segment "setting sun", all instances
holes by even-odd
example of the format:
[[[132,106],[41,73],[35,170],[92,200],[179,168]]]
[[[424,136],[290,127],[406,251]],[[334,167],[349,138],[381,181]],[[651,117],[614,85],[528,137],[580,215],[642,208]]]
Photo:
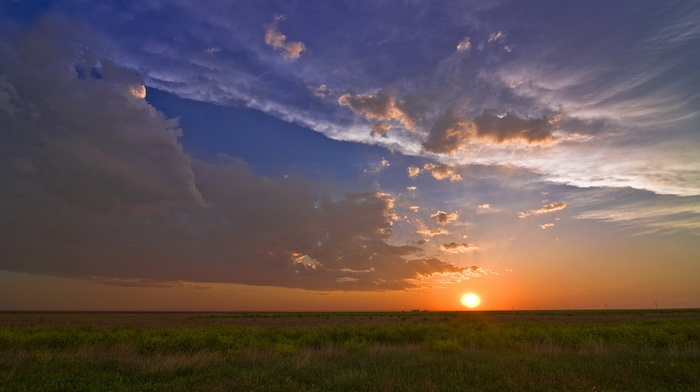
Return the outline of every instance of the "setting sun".
[[[463,305],[469,308],[474,308],[480,305],[480,299],[478,295],[471,293],[467,293],[462,296],[461,301]]]

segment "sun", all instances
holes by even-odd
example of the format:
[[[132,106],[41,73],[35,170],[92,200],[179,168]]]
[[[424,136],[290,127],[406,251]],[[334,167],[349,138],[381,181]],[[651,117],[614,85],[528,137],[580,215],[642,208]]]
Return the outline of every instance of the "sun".
[[[480,299],[478,295],[471,293],[466,293],[461,297],[461,301],[463,305],[469,308],[474,308],[480,305]]]

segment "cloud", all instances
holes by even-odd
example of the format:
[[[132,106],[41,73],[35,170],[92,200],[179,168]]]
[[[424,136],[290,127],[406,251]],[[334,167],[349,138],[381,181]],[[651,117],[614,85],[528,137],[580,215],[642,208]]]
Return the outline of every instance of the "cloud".
[[[627,189],[603,192],[595,192],[586,211],[575,216],[576,219],[587,219],[598,220],[618,224],[636,235],[653,234],[671,234],[683,232],[700,237],[700,197],[680,197],[664,195],[662,196],[636,190]],[[626,202],[609,205],[611,199],[627,200]]]
[[[459,51],[466,51],[470,49],[471,47],[470,37],[464,37],[458,44],[456,48],[458,52]]]
[[[458,215],[456,212],[450,213],[449,213],[442,211],[437,211],[436,213],[432,214],[431,213],[431,218],[437,223],[441,225],[444,225],[449,223],[458,219]]]
[[[546,117],[531,119],[524,119],[512,114],[499,114],[494,110],[485,110],[481,115],[473,119],[477,138],[478,137],[498,143],[520,140],[531,144],[553,142],[558,139],[552,133],[554,128],[553,121]]]
[[[507,36],[507,33],[503,31],[499,30],[498,32],[494,33],[491,34],[488,39],[488,43],[491,43],[503,41]]]
[[[525,218],[529,216],[543,214],[552,212],[562,210],[567,207],[567,203],[563,201],[558,201],[560,202],[556,202],[549,204],[545,205],[539,209],[535,210],[531,210],[523,212],[519,212],[518,215],[521,218]]]
[[[397,102],[394,93],[380,92],[379,93],[366,95],[356,95],[348,93],[343,95],[338,99],[338,103],[342,106],[348,106],[356,114],[363,115],[368,119],[376,119],[386,121],[395,121],[403,125],[407,130],[415,130],[415,122],[409,113]]]
[[[415,233],[423,236],[430,237],[431,237],[439,235],[445,235],[450,234],[450,232],[446,230],[441,228],[431,229],[424,228],[422,229],[416,230]]]
[[[89,279],[97,283],[113,286],[127,287],[148,288],[184,288],[200,290],[209,290],[216,288],[213,286],[201,285],[189,282],[181,281],[159,281],[151,279],[131,279],[109,278],[92,277]]]
[[[438,118],[433,124],[427,137],[423,142],[422,147],[426,151],[451,155],[456,154],[469,143],[476,143],[491,142],[499,144],[511,142],[524,142],[528,144],[550,144],[559,140],[552,132],[563,117],[559,116],[525,119],[509,113],[501,114],[492,109],[483,110],[482,114],[468,121],[459,112],[451,112]]]
[[[698,195],[697,124],[697,65],[693,56],[685,55],[697,38],[698,9],[690,2],[676,2],[661,16],[646,9],[625,20],[600,25],[600,15],[591,7],[573,9],[555,4],[550,12],[534,16],[509,8],[502,2],[489,2],[487,14],[473,2],[457,2],[427,7],[421,2],[406,4],[387,21],[383,3],[366,2],[354,9],[358,18],[348,18],[340,6],[333,10],[316,5],[283,7],[289,19],[323,21],[335,27],[328,30],[323,23],[305,23],[305,41],[319,54],[294,67],[281,66],[267,45],[249,35],[267,23],[275,10],[248,2],[228,2],[215,9],[181,1],[168,7],[166,17],[153,24],[154,8],[107,4],[101,7],[81,7],[70,2],[56,2],[51,9],[91,25],[111,41],[112,58],[138,72],[148,85],[186,98],[234,107],[247,106],[288,121],[301,124],[336,140],[378,144],[412,156],[426,155],[443,163],[468,164],[515,165],[540,172],[554,182],[576,186],[633,187],[667,194]],[[400,128],[394,121],[362,118],[332,102],[321,102],[310,87],[323,84],[333,91],[392,92],[397,107],[415,124],[415,132],[389,132],[387,137],[368,137],[376,121]],[[440,117],[455,111],[469,124],[466,139],[463,134],[436,125]],[[593,21],[606,39],[604,46],[581,35]],[[548,126],[536,120],[555,120],[553,114],[561,103],[569,110],[564,122]],[[270,42],[279,42],[281,22],[274,20]],[[6,107],[11,91],[0,88],[0,108]],[[514,45],[508,40],[517,40],[519,56],[505,55]],[[187,31],[186,37],[174,39],[170,31]],[[437,156],[420,145],[427,141],[429,149],[452,156]],[[543,39],[522,39],[528,30]],[[636,32],[632,34],[619,34],[620,28]],[[651,155],[658,166],[647,165]],[[358,30],[357,20],[368,21]],[[542,143],[552,148],[539,152]],[[343,50],[338,52],[338,42],[343,42]],[[512,13],[520,17],[501,18]],[[544,28],[552,34],[538,34]],[[614,155],[625,159],[605,159]]]
[[[386,168],[390,166],[391,166],[389,161],[384,158],[382,158],[380,162],[371,164],[369,169],[364,169],[365,174],[366,173],[370,173],[375,174],[380,172]]]
[[[142,86],[138,76],[108,60],[97,61],[92,53],[81,53],[58,42],[60,27],[47,22],[40,27],[42,31],[20,42],[26,52],[19,52],[7,44],[0,48],[0,55],[4,60],[0,67],[6,86],[17,93],[11,100],[12,112],[0,111],[2,155],[15,164],[0,167],[6,192],[16,193],[16,189],[32,188],[42,192],[43,197],[59,200],[73,208],[100,215],[121,215],[160,210],[172,205],[204,205],[204,200],[196,187],[190,160],[177,140],[182,133],[176,122],[155,111],[147,102],[131,93],[134,85]]]
[[[273,22],[265,26],[266,28],[265,39],[265,43],[271,47],[282,52],[282,56],[286,59],[293,60],[300,58],[302,52],[306,50],[304,43],[300,42],[286,42],[287,37],[279,32],[278,28],[278,24],[285,19],[284,16],[278,16],[274,18]]]
[[[4,249],[0,264],[2,270],[88,279],[106,284],[137,287],[187,287],[204,289],[210,286],[185,282],[235,283],[326,290],[403,290],[417,287],[416,280],[436,274],[467,272],[465,268],[423,256],[420,247],[392,245],[394,197],[382,192],[353,192],[337,198],[324,195],[304,180],[266,178],[253,173],[242,160],[222,155],[210,162],[186,155],[178,139],[185,131],[130,90],[140,79],[133,72],[99,55],[105,51],[99,39],[82,46],[64,44],[94,35],[65,22],[47,22],[14,42],[0,37],[0,64],[1,86],[0,133],[0,248]]]
[[[453,167],[449,165],[445,164],[425,164],[423,170],[428,171],[432,177],[438,180],[442,180],[447,179],[452,182],[457,181],[461,181],[462,179],[461,175],[455,172]]]
[[[423,166],[423,169],[413,166],[407,167],[408,174],[410,178],[415,178],[423,172],[427,172],[434,178],[438,180],[442,180],[447,179],[451,181],[459,181],[463,179],[460,174],[456,173],[453,167],[449,165],[445,164],[436,164],[428,163]]]
[[[553,223],[545,223],[547,224],[542,224],[538,225],[539,228],[544,230],[545,229],[555,226],[555,224]]]
[[[449,285],[452,285],[476,278],[492,275],[499,275],[497,272],[476,266],[465,267],[462,271],[437,273],[432,275],[421,276],[415,280],[415,284],[421,287],[434,289],[443,288]]]
[[[445,153],[449,155],[454,154],[460,150],[464,143],[466,143],[474,132],[473,126],[470,122],[463,120],[459,114],[455,113],[450,113],[436,121],[430,131],[428,138],[424,140],[422,145],[424,150],[437,153]]]
[[[491,204],[481,204],[476,207],[479,209],[489,209],[491,208]]]
[[[318,88],[310,87],[309,88],[316,97],[324,99],[332,95],[334,92],[330,89],[325,84],[321,84]]]
[[[407,171],[410,178],[414,178],[418,176],[420,174],[421,170],[420,168],[413,166],[411,166],[407,168]]]
[[[388,131],[393,127],[389,124],[385,123],[376,123],[373,127],[373,128],[370,134],[373,137],[381,136],[382,137],[387,137],[387,135]]]
[[[452,254],[463,253],[480,249],[477,245],[465,243],[459,243],[452,242],[440,245],[439,250],[442,252]]]

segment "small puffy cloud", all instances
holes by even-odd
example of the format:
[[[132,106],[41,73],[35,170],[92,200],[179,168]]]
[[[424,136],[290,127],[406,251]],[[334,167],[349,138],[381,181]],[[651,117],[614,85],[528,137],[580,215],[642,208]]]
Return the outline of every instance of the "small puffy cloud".
[[[306,49],[304,44],[301,42],[287,42],[285,35],[279,32],[278,27],[279,22],[284,20],[284,16],[276,16],[271,24],[266,25],[265,43],[276,50],[281,51],[284,58],[292,60],[300,58],[302,52]]]
[[[430,216],[437,223],[441,225],[444,225],[449,223],[458,219],[458,215],[456,212],[450,213],[449,213],[442,211],[438,211]]]
[[[393,127],[389,124],[380,122],[374,125],[372,130],[370,134],[373,138],[378,136],[383,137],[388,137],[387,135],[388,131]]]
[[[415,122],[409,113],[397,102],[394,94],[385,92],[380,92],[375,94],[362,95],[344,94],[338,99],[338,103],[342,106],[348,106],[356,114],[363,115],[368,119],[376,119],[386,121],[396,121],[403,125],[407,130],[415,130]]]
[[[480,249],[477,245],[466,243],[459,243],[451,242],[446,244],[441,244],[439,248],[440,251],[445,253],[454,254],[463,253]]]
[[[333,94],[333,91],[330,89],[324,84],[323,84],[318,87],[314,88],[315,87],[309,87],[309,88],[314,95],[319,98],[325,98]]]
[[[418,206],[410,206],[409,209],[415,212],[419,211],[420,209],[420,207]]]
[[[553,223],[545,223],[547,224],[542,224],[538,225],[539,228],[544,230],[545,229],[555,226],[555,224]]]
[[[429,172],[433,178],[438,180],[442,180],[446,179],[452,182],[457,181],[461,181],[462,179],[461,175],[455,172],[453,167],[447,164],[424,164],[424,170]]]
[[[470,49],[471,47],[470,37],[464,37],[458,44],[456,48],[458,52],[459,51],[466,51]]]
[[[420,168],[413,166],[411,166],[407,168],[407,171],[410,178],[414,178],[418,176],[420,174],[421,170]]]
[[[418,188],[415,186],[410,186],[405,188],[409,191],[414,191]]]
[[[490,204],[479,204],[473,211],[477,214],[489,214],[501,212],[499,208],[492,207],[494,206]]]
[[[567,203],[563,201],[558,201],[560,202],[556,202],[549,204],[545,205],[539,209],[535,210],[531,210],[523,212],[519,212],[518,215],[521,218],[523,218],[534,215],[538,215],[552,212],[564,209],[567,205]]]

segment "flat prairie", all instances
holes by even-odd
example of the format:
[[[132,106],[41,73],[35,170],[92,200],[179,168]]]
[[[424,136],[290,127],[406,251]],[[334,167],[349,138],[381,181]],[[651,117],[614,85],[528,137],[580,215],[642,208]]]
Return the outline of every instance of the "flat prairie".
[[[312,391],[408,391],[655,391],[700,391],[700,309],[622,310],[467,312],[101,312],[0,312],[0,391]]]
[[[450,311],[440,312],[418,311],[388,312],[110,312],[60,311],[52,312],[0,311],[0,328],[18,328],[40,326],[72,326],[91,325],[103,328],[112,328],[118,326],[128,326],[141,329],[157,328],[202,327],[217,325],[252,327],[288,327],[292,328],[337,326],[348,325],[400,325],[410,323],[440,323],[448,321],[472,322],[532,321],[574,323],[598,323],[632,321],[671,320],[700,320],[700,309],[682,309],[638,310],[570,310],[532,311]]]

